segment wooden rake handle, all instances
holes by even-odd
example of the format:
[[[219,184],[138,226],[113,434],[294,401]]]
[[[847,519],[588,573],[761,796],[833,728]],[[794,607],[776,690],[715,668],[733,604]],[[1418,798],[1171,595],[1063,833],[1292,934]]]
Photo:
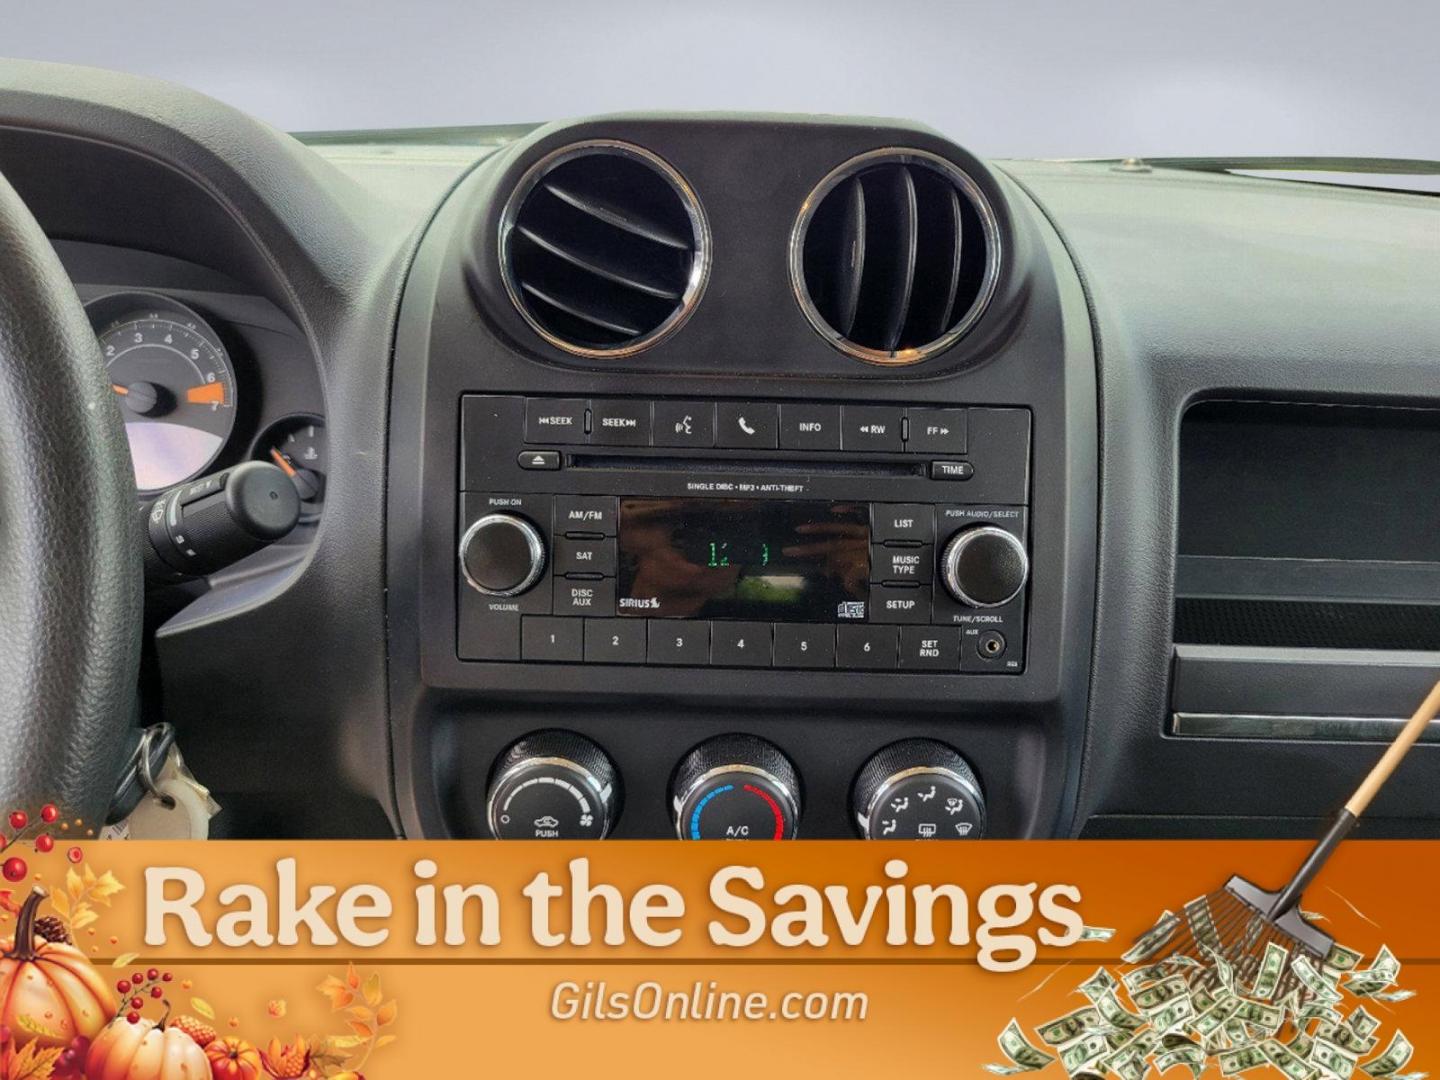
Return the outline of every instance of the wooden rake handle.
[[[1437,682],[1389,747],[1335,818],[1327,832],[1311,852],[1284,890],[1278,895],[1270,914],[1271,918],[1279,918],[1297,905],[1305,889],[1319,872],[1338,845],[1348,834],[1428,725],[1440,711],[1440,682]]]

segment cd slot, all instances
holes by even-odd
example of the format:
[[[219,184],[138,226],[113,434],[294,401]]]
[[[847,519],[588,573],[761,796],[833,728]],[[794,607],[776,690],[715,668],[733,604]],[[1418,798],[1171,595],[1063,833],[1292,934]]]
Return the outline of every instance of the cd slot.
[[[724,459],[676,456],[625,455],[612,453],[575,452],[570,455],[569,468],[573,470],[693,473],[733,473],[789,475],[824,475],[894,478],[926,478],[926,463],[921,461],[837,460],[742,458]]]

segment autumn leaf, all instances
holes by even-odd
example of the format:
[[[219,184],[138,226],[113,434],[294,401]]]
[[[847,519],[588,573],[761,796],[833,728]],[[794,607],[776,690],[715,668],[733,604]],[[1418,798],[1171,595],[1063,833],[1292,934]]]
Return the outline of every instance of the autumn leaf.
[[[70,914],[70,900],[67,894],[58,892],[51,895],[50,900],[51,905],[61,918],[68,921]]]
[[[367,1041],[374,1037],[374,1031],[372,1027],[358,1020],[352,1020],[347,1023],[353,1032],[363,1040]]]
[[[381,979],[378,972],[370,975],[364,982],[363,991],[366,1002],[372,1007],[379,1005],[382,999]]]
[[[346,983],[350,989],[354,990],[360,988],[360,977],[353,963],[347,964]]]
[[[98,921],[99,915],[87,905],[81,904],[76,907],[69,926],[72,934]]]
[[[387,1026],[395,1021],[398,1010],[398,1005],[395,1000],[391,1000],[380,1007],[375,1016],[377,1024],[382,1027]]]
[[[387,1034],[380,1037],[375,1044],[375,1049],[377,1050],[389,1045],[397,1039],[397,1036],[393,1034]]]
[[[83,865],[81,873],[84,884],[88,888],[92,888],[96,883],[97,879],[94,872],[87,862]]]
[[[83,880],[73,867],[67,869],[66,878],[66,890],[72,900],[79,900],[85,891]]]
[[[60,1032],[48,1027],[28,1014],[20,1014],[15,1021],[17,1026],[30,1033],[54,1041],[63,1043],[64,1039]]]
[[[124,890],[125,886],[117,880],[111,871],[105,871],[91,887],[91,895],[94,900],[107,906],[116,894]]]
[[[192,1009],[202,1017],[208,1020],[214,1020],[216,1016],[215,1010],[208,1001],[198,998],[192,998],[191,1005]]]
[[[332,1053],[322,1056],[331,1056],[344,1057],[343,1052],[354,1049],[364,1044],[366,1040],[356,1035],[345,1035],[343,1036],[331,1036],[324,1042],[330,1051],[341,1052],[337,1055]]]
[[[317,987],[318,991],[330,1000],[332,1011],[338,1011],[350,1005],[354,999],[354,995],[345,982],[333,976],[329,976]]]
[[[118,956],[113,960],[111,966],[117,968],[128,967],[137,959],[138,954],[134,952],[129,952]]]
[[[56,1064],[64,1048],[58,1047],[40,1048],[38,1043],[31,1042],[16,1052],[10,1063],[8,1074],[9,1080],[49,1080],[53,1075]]]

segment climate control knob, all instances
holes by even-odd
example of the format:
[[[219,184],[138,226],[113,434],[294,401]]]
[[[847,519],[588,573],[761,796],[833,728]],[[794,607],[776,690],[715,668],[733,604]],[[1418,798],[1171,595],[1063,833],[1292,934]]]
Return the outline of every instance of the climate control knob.
[[[618,775],[612,762],[600,747],[580,735],[560,730],[545,730],[528,735],[512,745],[498,760],[492,769],[487,796],[487,818],[492,835],[498,839],[537,839],[596,840],[604,838],[613,826],[619,807]]]
[[[912,739],[894,743],[875,754],[862,768],[855,781],[852,800],[856,826],[864,839],[969,839],[983,836],[986,828],[986,808],[978,778],[963,757],[951,747],[934,739]]]
[[[523,593],[538,581],[546,564],[545,539],[532,523],[518,516],[504,513],[492,513],[478,519],[465,531],[460,544],[460,561],[465,578],[476,590],[487,595],[506,597]]]
[[[1012,533],[994,526],[986,525],[969,528],[952,537],[941,556],[940,571],[945,587],[956,600],[975,608],[998,607],[1014,599],[1023,589],[1028,579],[1029,562],[1024,543]]]
[[[800,809],[799,778],[792,764],[779,749],[764,740],[746,735],[727,735],[707,740],[684,756],[672,780],[672,810],[680,839],[785,840],[795,837]]]

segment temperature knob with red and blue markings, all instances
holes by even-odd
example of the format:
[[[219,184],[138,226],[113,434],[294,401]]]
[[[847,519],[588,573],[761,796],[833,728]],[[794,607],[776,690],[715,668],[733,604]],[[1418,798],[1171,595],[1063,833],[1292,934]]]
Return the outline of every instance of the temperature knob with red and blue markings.
[[[777,747],[761,739],[746,735],[727,735],[709,739],[688,753],[678,766],[671,785],[673,814],[680,839],[783,840],[795,837],[800,809],[799,777],[793,765]]]

